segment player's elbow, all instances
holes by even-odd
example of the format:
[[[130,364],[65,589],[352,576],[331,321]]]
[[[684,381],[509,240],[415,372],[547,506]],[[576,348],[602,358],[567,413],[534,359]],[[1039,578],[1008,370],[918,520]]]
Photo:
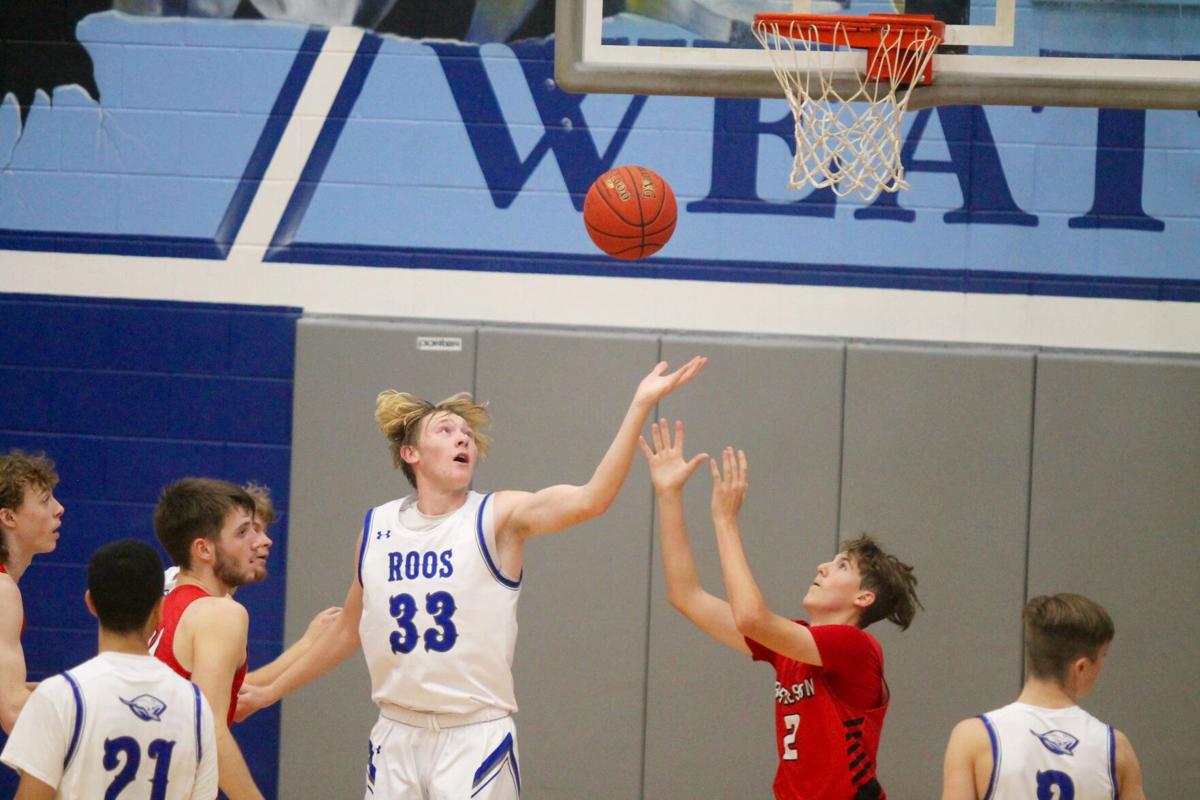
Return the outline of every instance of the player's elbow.
[[[595,490],[590,487],[585,487],[578,498],[576,505],[576,514],[578,521],[590,520],[606,513],[616,497]]]
[[[20,705],[12,702],[4,702],[0,710],[0,727],[6,735],[10,734],[15,726],[20,710]]]
[[[734,606],[733,611],[735,625],[739,633],[747,637],[755,639],[764,632],[771,618],[765,606],[759,604],[744,606]]]
[[[685,616],[690,617],[690,610],[692,605],[689,601],[689,597],[686,593],[675,590],[669,590],[667,597],[668,601],[673,608]]]

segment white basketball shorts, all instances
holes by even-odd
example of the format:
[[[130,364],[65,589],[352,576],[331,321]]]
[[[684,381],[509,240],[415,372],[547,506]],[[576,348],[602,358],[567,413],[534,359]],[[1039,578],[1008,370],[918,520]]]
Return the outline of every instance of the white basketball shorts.
[[[440,728],[402,723],[381,716],[371,731],[364,800],[517,800],[521,791],[515,725],[511,715],[490,721]]]

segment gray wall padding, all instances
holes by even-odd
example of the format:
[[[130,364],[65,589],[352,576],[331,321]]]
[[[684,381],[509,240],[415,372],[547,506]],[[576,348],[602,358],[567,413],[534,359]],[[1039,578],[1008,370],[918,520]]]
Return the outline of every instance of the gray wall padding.
[[[1195,614],[1200,605],[1200,361],[1055,354],[1039,358],[1029,557],[1029,593],[1075,591],[1101,600],[1115,620],[1116,635],[1095,692],[1082,705],[1129,736],[1147,777],[1147,796],[1174,798],[1192,797],[1200,780],[1196,718],[1200,710],[1195,673],[1200,661],[1200,627]]]

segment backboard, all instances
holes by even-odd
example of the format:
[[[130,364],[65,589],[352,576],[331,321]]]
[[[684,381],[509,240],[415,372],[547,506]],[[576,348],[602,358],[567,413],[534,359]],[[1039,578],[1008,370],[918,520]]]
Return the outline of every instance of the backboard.
[[[934,57],[934,83],[913,90],[909,108],[962,104],[1200,109],[1200,0],[910,0],[909,12],[933,13],[948,22],[944,49]],[[900,0],[792,0],[556,0],[556,81],[567,91],[758,97],[783,96],[768,58],[751,33],[754,14],[763,12],[853,14],[905,12]],[[833,54],[847,81],[866,57],[861,51]]]

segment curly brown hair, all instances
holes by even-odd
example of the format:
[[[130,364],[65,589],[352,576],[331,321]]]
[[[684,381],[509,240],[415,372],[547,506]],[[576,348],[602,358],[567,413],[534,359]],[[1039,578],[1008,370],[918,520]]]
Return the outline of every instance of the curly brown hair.
[[[41,489],[52,490],[57,486],[59,479],[54,462],[42,453],[28,454],[18,450],[13,450],[8,453],[0,456],[0,508],[7,508],[15,511],[22,506],[27,489]],[[0,534],[0,564],[7,564],[9,553],[4,537]]]

